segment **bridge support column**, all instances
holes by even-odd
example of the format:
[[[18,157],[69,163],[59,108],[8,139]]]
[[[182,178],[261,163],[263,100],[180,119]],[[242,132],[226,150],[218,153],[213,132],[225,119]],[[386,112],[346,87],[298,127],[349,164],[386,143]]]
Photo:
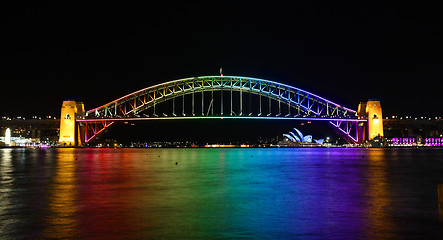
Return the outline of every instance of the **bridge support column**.
[[[81,130],[82,126],[75,120],[78,118],[84,118],[85,114],[84,106],[82,102],[76,102],[72,100],[64,101],[63,102],[61,110],[60,124],[59,143],[63,146],[82,146],[83,144]]]
[[[359,139],[366,140],[371,140],[378,136],[382,138],[384,134],[383,129],[383,121],[382,110],[381,105],[379,100],[369,100],[366,102],[360,102],[358,109],[358,117],[361,119],[368,119],[366,126],[358,126],[363,128],[359,130]],[[361,139],[360,137],[361,134]]]

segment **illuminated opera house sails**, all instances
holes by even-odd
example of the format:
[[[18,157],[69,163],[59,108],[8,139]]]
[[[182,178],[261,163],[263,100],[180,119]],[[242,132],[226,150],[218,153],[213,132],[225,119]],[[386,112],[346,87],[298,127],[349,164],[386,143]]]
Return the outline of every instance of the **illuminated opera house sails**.
[[[287,134],[283,134],[283,136],[286,140],[299,143],[311,143],[314,141],[315,143],[322,144],[324,141],[324,139],[321,139],[317,140],[312,138],[312,135],[308,135],[304,136],[303,135],[298,129],[294,128],[295,134],[294,132],[290,132]]]

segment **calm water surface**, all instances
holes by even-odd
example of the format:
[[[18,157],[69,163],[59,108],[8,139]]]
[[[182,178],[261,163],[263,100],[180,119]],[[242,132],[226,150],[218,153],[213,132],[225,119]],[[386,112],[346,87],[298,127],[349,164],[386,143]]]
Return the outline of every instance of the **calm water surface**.
[[[437,183],[443,183],[443,150],[415,149],[51,149],[43,150],[21,149],[0,149],[0,239],[7,239],[185,239],[412,239],[443,239],[443,225],[439,223],[437,196]]]

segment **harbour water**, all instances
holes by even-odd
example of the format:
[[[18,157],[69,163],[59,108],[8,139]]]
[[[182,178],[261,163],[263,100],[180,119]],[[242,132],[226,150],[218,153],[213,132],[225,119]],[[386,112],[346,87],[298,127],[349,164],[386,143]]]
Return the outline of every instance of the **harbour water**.
[[[291,149],[181,149],[0,149],[0,239],[7,239],[443,239],[443,225],[439,221],[437,194],[437,185],[443,182],[443,149],[345,149],[341,148]]]

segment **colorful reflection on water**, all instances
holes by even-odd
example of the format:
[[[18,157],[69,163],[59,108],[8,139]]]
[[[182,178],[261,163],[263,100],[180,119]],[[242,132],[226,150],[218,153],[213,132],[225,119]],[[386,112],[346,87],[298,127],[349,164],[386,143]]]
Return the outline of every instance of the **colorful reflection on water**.
[[[300,239],[370,239],[439,238],[443,236],[442,228],[438,221],[437,184],[443,182],[443,151],[418,149],[51,149],[41,150],[19,149],[0,149],[0,215],[2,239],[50,238],[55,239],[213,239],[257,238]]]

